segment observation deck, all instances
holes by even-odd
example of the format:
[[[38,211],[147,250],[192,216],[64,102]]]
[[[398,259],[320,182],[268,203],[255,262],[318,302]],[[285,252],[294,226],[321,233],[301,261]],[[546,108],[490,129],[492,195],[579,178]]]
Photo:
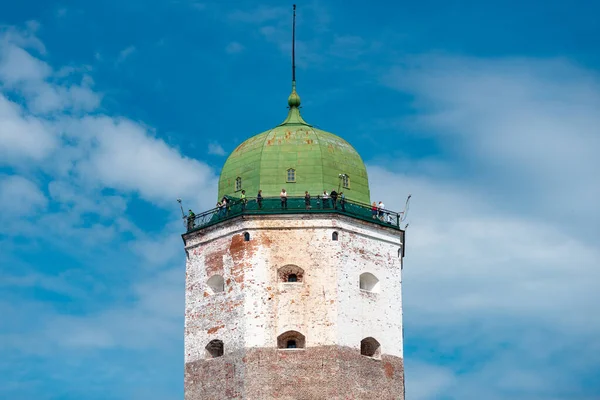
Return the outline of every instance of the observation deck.
[[[242,215],[305,214],[334,213],[345,215],[378,225],[403,231],[400,226],[403,219],[403,212],[396,212],[386,209],[373,211],[372,206],[347,199],[343,202],[338,198],[334,206],[331,198],[325,200],[320,196],[311,198],[309,208],[306,204],[304,196],[287,196],[287,206],[283,205],[280,197],[263,197],[260,202],[255,198],[248,198],[244,201],[238,198],[227,197],[229,201],[227,206],[217,207],[191,217],[187,217],[187,233],[199,230]]]

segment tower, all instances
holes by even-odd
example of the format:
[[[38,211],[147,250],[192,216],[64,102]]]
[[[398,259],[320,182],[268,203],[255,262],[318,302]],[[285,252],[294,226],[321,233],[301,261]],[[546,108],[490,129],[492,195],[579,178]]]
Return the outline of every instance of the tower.
[[[361,157],[349,143],[340,137],[313,127],[301,117],[294,72],[287,119],[280,125],[246,140],[233,151],[225,163],[219,181],[219,199],[229,198],[224,206],[197,215],[188,222],[188,230],[183,236],[186,254],[185,371],[185,399],[242,399],[257,400],[280,399],[404,399],[403,337],[401,285],[404,250],[404,231],[400,228],[401,214],[386,210],[372,212],[367,172]],[[324,190],[342,192],[345,197],[322,196]],[[286,188],[287,202],[280,199],[281,188]],[[307,190],[311,196],[309,202],[304,198]],[[255,197],[262,189],[262,198]]]

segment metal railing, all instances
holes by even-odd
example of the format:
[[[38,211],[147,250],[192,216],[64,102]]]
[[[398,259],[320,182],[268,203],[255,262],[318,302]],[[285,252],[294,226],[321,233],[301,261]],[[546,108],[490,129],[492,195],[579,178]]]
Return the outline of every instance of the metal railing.
[[[282,202],[281,197],[263,197],[260,201],[256,198],[246,198],[245,200],[228,197],[228,201],[226,206],[217,207],[192,217],[187,216],[187,232],[198,230],[241,215],[301,214],[330,213],[337,213],[354,217],[363,220],[400,230],[400,224],[402,220],[403,212],[396,212],[389,210],[373,210],[371,205],[348,200],[343,201],[339,198],[334,202],[332,198],[325,199],[319,196],[310,199],[307,205],[304,196],[288,196],[286,202]]]

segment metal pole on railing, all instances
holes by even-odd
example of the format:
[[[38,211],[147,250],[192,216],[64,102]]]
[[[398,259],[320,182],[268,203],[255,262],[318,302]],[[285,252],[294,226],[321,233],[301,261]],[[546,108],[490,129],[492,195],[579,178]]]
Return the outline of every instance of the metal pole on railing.
[[[186,218],[182,205],[182,201],[179,197],[177,200],[178,204],[179,202],[181,212],[182,214],[182,219],[184,227],[188,228],[187,227]]]

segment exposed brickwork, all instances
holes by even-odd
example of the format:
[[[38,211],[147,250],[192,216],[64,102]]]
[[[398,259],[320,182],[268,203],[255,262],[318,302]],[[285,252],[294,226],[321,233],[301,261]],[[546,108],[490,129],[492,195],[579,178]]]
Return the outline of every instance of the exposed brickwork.
[[[336,215],[317,214],[299,216],[281,215],[236,218],[186,236],[187,265],[186,274],[186,318],[185,323],[186,399],[403,399],[401,263],[398,257],[399,231]],[[303,337],[304,350],[278,350],[277,338],[289,331],[298,331]],[[370,336],[381,345],[381,361],[361,356],[361,341]],[[377,294],[359,289],[359,276],[367,271],[380,281]],[[209,360],[204,347],[213,340],[223,341],[224,356]],[[224,277],[224,291],[215,293],[208,289],[207,281],[213,274]],[[282,282],[288,273],[297,273],[299,280],[294,283]],[[340,233],[337,241],[331,241],[333,231]],[[250,241],[244,241],[244,232],[250,232]]]
[[[403,399],[403,362],[402,358],[383,355],[381,360],[375,360],[360,355],[355,349],[335,346],[323,346],[300,350],[254,349],[242,350],[218,359],[194,362],[186,364],[185,374],[186,400],[204,399],[208,400],[231,399],[262,400],[272,399],[291,400],[344,400],[348,399],[365,400],[396,400]]]

